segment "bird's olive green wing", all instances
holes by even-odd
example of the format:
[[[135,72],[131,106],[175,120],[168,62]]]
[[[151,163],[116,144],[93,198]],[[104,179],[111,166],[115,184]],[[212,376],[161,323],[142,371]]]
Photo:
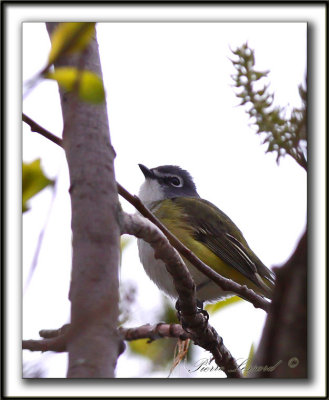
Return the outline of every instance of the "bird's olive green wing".
[[[249,247],[241,232],[229,217],[211,203],[205,200],[198,198],[179,197],[172,200],[177,206],[181,208],[185,219],[188,226],[192,227],[192,233],[196,239],[202,243],[227,264],[234,268],[259,287],[265,288],[259,277],[265,278],[268,284],[272,287],[274,282],[273,274],[258,258]]]

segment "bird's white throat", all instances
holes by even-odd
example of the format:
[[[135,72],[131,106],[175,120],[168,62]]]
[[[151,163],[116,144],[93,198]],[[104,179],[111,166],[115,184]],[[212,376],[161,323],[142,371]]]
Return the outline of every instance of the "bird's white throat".
[[[139,193],[139,197],[142,202],[146,205],[148,205],[153,202],[157,201],[164,200],[165,196],[164,192],[157,180],[153,179],[146,179],[144,183],[141,185]]]

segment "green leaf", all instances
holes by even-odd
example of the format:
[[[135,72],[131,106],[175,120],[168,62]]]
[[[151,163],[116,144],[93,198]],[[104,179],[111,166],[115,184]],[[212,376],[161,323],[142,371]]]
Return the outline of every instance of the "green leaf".
[[[47,72],[45,75],[46,78],[56,80],[60,86],[64,89],[68,91],[77,90],[80,98],[85,101],[91,103],[98,104],[104,102],[105,98],[105,92],[102,80],[98,75],[91,71],[85,70],[79,70],[73,67],[61,67],[56,69],[52,72]]]
[[[205,309],[211,314],[212,314],[221,310],[229,305],[242,301],[242,300],[244,300],[237,296],[233,296],[226,299],[225,299],[213,304],[209,304],[205,306]]]
[[[49,54],[48,61],[49,64],[53,64],[61,55],[70,53],[75,52],[82,51],[88,44],[94,35],[95,33],[95,23],[85,22],[76,22],[72,23],[62,23],[58,24],[51,37],[51,50]]]
[[[24,212],[28,210],[29,208],[27,204],[27,201],[37,194],[46,187],[54,184],[54,181],[47,178],[44,174],[41,168],[40,163],[40,159],[37,159],[30,163],[24,163],[23,161],[22,168],[22,211]]]

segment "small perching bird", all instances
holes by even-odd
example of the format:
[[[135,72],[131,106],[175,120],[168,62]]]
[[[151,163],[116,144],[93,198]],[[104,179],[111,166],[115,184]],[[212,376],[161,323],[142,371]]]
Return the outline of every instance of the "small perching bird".
[[[145,181],[140,188],[139,197],[146,207],[188,248],[202,261],[221,275],[253,290],[259,295],[270,298],[274,285],[274,274],[266,267],[249,247],[241,232],[228,216],[207,200],[202,199],[197,192],[196,187],[190,174],[185,170],[177,166],[167,165],[150,169],[139,163],[140,168],[144,175]],[[164,292],[172,298],[177,298],[177,293],[171,276],[167,271],[163,262],[154,258],[154,252],[149,244],[139,238],[138,243],[140,259],[146,272],[152,281]],[[183,258],[195,282],[197,298],[201,303],[215,301],[234,294],[223,290],[188,261]]]

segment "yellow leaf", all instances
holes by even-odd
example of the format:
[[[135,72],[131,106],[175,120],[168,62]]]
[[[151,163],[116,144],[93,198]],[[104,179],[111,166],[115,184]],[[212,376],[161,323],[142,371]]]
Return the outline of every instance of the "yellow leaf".
[[[95,23],[85,22],[76,22],[72,23],[62,23],[58,24],[51,37],[51,50],[49,54],[48,61],[49,64],[53,64],[61,55],[69,53],[74,52],[82,51],[88,44],[93,36],[95,31]]]
[[[40,165],[40,159],[37,159],[30,163],[23,163],[22,168],[22,211],[24,212],[28,210],[29,208],[27,204],[27,201],[49,185],[53,185],[54,182],[46,177],[43,172]]]
[[[139,355],[150,359],[154,359],[156,356],[159,350],[159,345],[158,341],[150,342],[149,339],[137,339],[139,340],[134,340],[130,342],[129,341],[129,346],[132,352]]]
[[[244,300],[237,296],[233,296],[226,299],[225,299],[213,304],[210,304],[206,305],[205,309],[210,313],[212,313],[212,314],[222,309],[227,306]]]
[[[92,103],[102,103],[105,99],[105,92],[102,80],[98,75],[93,72],[85,70],[79,70],[73,67],[59,67],[61,68],[56,68],[54,72],[47,72],[45,75],[46,78],[56,80],[61,87],[67,91],[77,90],[79,97],[83,100]]]

